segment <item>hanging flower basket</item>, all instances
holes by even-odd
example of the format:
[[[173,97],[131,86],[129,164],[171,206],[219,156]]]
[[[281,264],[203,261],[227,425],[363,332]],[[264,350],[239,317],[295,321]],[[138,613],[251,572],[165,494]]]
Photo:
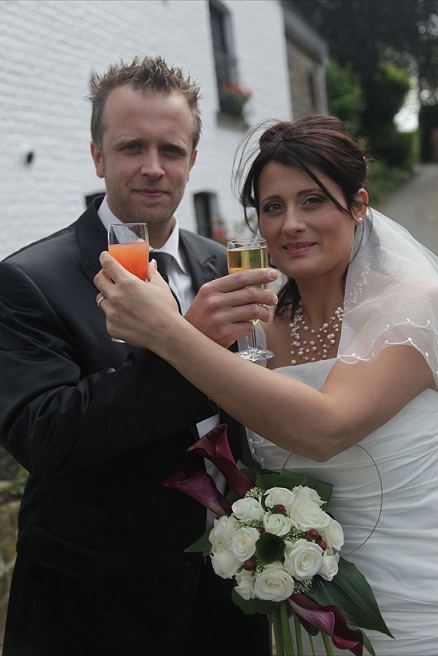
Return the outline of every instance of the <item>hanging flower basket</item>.
[[[222,112],[230,115],[242,117],[244,105],[252,95],[252,91],[246,90],[235,83],[230,82],[221,86],[219,94],[220,108]]]

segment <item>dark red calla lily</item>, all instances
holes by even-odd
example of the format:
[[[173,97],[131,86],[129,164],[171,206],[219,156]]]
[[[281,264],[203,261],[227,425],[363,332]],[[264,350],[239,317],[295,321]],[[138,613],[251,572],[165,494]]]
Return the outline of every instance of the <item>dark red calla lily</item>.
[[[178,470],[163,482],[163,486],[181,491],[182,492],[198,501],[218,516],[230,515],[232,511],[231,506],[226,497],[219,492],[213,479],[207,472],[197,472],[186,476],[182,470]]]
[[[227,480],[230,486],[241,499],[253,486],[251,480],[237,467],[228,442],[227,431],[227,424],[220,424],[210,431],[194,444],[186,450],[209,460],[214,464]]]
[[[335,606],[320,606],[312,601],[303,594],[294,594],[288,601],[294,612],[308,622],[320,630],[329,635],[334,645],[340,649],[347,649],[357,656],[363,656],[363,637],[361,631],[350,629],[341,610]]]

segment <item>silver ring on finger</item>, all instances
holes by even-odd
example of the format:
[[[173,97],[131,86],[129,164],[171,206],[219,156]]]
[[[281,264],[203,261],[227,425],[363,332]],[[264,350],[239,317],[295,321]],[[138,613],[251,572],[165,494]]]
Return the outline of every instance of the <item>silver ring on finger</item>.
[[[98,299],[97,301],[97,305],[99,310],[103,311],[101,307],[102,302],[106,299],[106,297],[103,293]]]

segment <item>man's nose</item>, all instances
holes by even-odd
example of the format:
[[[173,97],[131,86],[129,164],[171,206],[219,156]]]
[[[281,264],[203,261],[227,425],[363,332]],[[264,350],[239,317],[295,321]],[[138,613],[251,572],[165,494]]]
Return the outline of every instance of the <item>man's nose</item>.
[[[164,171],[159,153],[153,151],[149,151],[144,155],[140,171],[142,175],[156,178],[164,175]]]

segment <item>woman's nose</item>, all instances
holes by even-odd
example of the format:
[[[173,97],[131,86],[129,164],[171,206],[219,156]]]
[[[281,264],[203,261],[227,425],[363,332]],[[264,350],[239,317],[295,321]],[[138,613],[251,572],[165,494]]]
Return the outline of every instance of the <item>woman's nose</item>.
[[[305,222],[299,209],[295,207],[288,208],[286,213],[285,218],[283,225],[283,230],[286,232],[295,232],[304,230],[305,226]]]

